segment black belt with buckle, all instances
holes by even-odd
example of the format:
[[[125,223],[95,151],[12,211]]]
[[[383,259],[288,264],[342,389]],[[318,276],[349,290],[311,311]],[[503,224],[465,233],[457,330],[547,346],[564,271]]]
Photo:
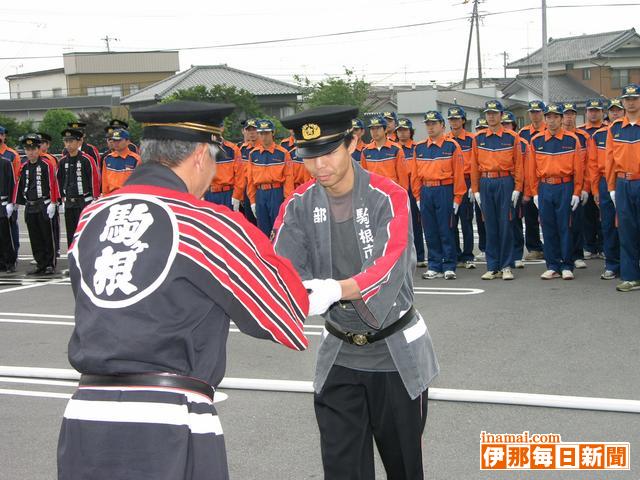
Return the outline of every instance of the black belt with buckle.
[[[370,344],[383,339],[403,329],[412,320],[416,313],[415,307],[411,306],[409,310],[397,321],[388,327],[374,333],[370,332],[361,333],[347,332],[341,331],[336,325],[329,321],[325,321],[325,327],[328,332],[347,343],[358,346]]]
[[[89,198],[84,196],[78,196],[76,197],[66,197],[65,200],[66,202],[73,203],[77,203],[89,201]]]
[[[180,389],[202,394],[206,396],[213,402],[214,391],[213,387],[206,383],[198,379],[179,375],[163,373],[141,373],[139,374],[105,375],[82,374],[79,382],[79,386],[88,387],[117,386],[134,387],[160,387]]]
[[[31,206],[44,205],[47,200],[49,200],[47,197],[46,199],[42,198],[44,199],[32,200],[27,200],[26,203],[27,206]]]

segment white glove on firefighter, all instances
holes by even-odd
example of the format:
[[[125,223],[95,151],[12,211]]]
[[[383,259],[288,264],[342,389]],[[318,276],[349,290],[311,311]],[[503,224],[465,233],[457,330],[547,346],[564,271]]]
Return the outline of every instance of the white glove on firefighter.
[[[614,207],[616,207],[616,203],[615,198],[616,194],[615,190],[609,192],[610,197],[614,205]]]
[[[576,195],[573,195],[571,201],[571,207],[572,211],[574,211],[578,208],[580,201],[580,197]]]
[[[239,212],[240,202],[238,199],[232,198],[232,210],[237,212],[238,210]]]
[[[311,280],[303,281],[303,284],[307,290],[310,290],[309,295],[309,316],[320,315],[326,312],[331,306],[333,304],[341,299],[342,295],[342,288],[338,281],[331,279],[313,279]]]
[[[58,211],[60,214],[64,214],[65,213],[65,209],[64,202],[58,206]]]
[[[416,201],[416,206],[417,204],[418,211],[420,211],[420,201],[418,201],[420,200]]]
[[[538,207],[539,209],[539,199],[538,195],[536,195],[533,197],[533,201],[537,209]]]
[[[474,196],[472,188],[469,188],[467,193],[469,201],[472,202],[474,201]]]
[[[475,200],[478,206],[481,206],[481,199],[480,192],[475,192],[477,193],[474,193]]]
[[[256,204],[251,204],[251,210],[255,218],[256,217],[257,219],[257,213]]]
[[[56,207],[54,203],[49,203],[46,210],[49,219],[52,219],[54,216],[56,211]]]
[[[516,207],[520,194],[520,192],[516,190],[515,189],[512,193],[511,201],[514,208]]]
[[[453,209],[454,215],[457,215],[459,208],[459,204],[454,201],[453,204]]]
[[[589,193],[583,190],[581,193],[580,198],[581,198],[581,202],[583,206],[586,205],[587,202],[589,198]]]
[[[6,206],[6,214],[7,218],[11,217],[12,214],[15,209],[15,207],[13,203],[8,203]]]

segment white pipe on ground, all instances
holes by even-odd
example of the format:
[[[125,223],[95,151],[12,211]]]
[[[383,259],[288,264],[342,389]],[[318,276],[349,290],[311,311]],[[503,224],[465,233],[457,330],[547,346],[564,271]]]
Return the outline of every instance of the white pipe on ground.
[[[640,413],[640,401],[636,400],[553,395],[510,392],[452,389],[438,388],[429,388],[429,396],[431,400],[528,406],[633,413]],[[233,389],[301,393],[313,393],[312,382],[306,381],[259,379],[225,377],[217,388],[222,389]],[[0,366],[0,376],[24,378],[37,378],[63,380],[79,380],[80,375],[77,371],[70,369],[62,369],[30,367]]]

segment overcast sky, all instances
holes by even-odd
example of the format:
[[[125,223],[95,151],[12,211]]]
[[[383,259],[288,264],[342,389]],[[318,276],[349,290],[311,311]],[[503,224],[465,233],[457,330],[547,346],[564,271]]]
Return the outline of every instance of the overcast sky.
[[[346,66],[376,85],[422,83],[435,80],[440,83],[462,80],[469,26],[472,4],[459,0],[318,0],[314,1],[284,0],[230,2],[182,0],[175,2],[140,0],[125,2],[69,1],[63,2],[37,1],[5,2],[0,10],[0,57],[54,56],[48,59],[4,58],[0,60],[0,97],[7,98],[8,86],[4,76],[62,66],[62,53],[73,51],[105,51],[103,37],[114,37],[111,50],[176,49],[270,40],[456,19],[448,22],[348,35],[259,45],[185,50],[180,50],[180,68],[225,63],[230,66],[289,81],[293,74],[305,74],[316,81],[327,74],[341,74]],[[479,11],[488,15],[482,18],[480,28],[484,77],[503,76],[503,50],[514,61],[541,46],[541,10],[500,14],[495,13],[540,6],[541,0],[484,0]],[[640,16],[640,2],[628,0],[548,0],[548,6],[571,5],[580,8],[549,8],[548,13],[548,36],[558,37],[637,27]],[[477,58],[474,42],[470,62],[470,77],[477,77]],[[611,6],[619,3],[634,4],[622,7]],[[602,3],[609,6],[586,7]]]

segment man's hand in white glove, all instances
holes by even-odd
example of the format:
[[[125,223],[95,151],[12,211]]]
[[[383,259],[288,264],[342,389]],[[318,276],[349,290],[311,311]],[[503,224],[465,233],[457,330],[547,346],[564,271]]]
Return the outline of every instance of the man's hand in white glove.
[[[615,199],[616,193],[615,189],[614,191],[609,192],[610,197],[614,205],[615,208],[616,206],[616,201]]]
[[[478,206],[481,206],[481,197],[479,192],[475,192],[477,193],[474,193],[475,200]]]
[[[255,218],[256,217],[257,219],[257,213],[256,204],[254,203],[255,204],[251,204],[251,210]]]
[[[238,210],[239,212],[240,202],[238,199],[232,198],[232,210],[237,212]]]
[[[571,201],[571,207],[572,211],[575,211],[578,207],[580,203],[580,197],[576,195],[573,195]]]
[[[516,207],[520,194],[520,192],[516,190],[515,189],[512,193],[511,201],[514,208]]]
[[[474,201],[474,196],[472,188],[469,188],[467,193],[469,201],[472,202]]]
[[[583,190],[581,193],[580,198],[581,198],[581,202],[583,206],[586,205],[587,202],[589,198],[589,193]]]
[[[309,316],[316,315],[321,315],[327,311],[333,304],[341,299],[342,295],[342,288],[338,281],[331,279],[313,279],[311,280],[303,281],[303,284],[307,290],[310,290],[309,295]]]
[[[421,203],[420,205],[420,200],[417,200],[416,203],[418,210],[419,211],[420,211],[420,207]]]
[[[457,215],[458,213],[459,208],[459,204],[454,201],[453,203],[453,207],[454,215]]]
[[[54,217],[56,209],[56,207],[54,203],[49,203],[46,210],[47,212],[48,217],[51,219]]]
[[[535,204],[536,208],[539,208],[539,199],[538,195],[535,195],[533,198],[534,206]]]
[[[14,204],[12,203],[8,203],[6,206],[6,214],[7,218],[11,217],[12,214],[15,209]]]

